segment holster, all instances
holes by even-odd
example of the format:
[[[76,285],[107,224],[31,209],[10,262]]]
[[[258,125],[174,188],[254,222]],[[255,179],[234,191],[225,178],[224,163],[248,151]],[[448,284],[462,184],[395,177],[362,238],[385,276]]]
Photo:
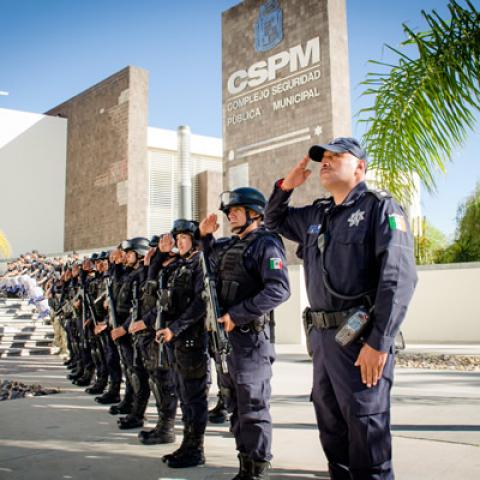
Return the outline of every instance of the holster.
[[[312,318],[310,314],[311,310],[310,307],[306,307],[303,312],[302,315],[303,325],[305,333],[306,339],[307,353],[311,359],[313,355],[313,351],[310,338],[310,333],[313,327],[313,323]]]

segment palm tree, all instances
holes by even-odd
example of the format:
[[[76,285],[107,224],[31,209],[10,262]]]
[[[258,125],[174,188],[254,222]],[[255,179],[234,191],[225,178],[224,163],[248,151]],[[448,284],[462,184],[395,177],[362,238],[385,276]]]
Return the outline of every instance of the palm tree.
[[[451,0],[448,5],[451,17],[448,21],[441,18],[434,9],[431,13],[421,12],[429,27],[425,32],[416,33],[403,23],[403,29],[409,38],[402,44],[404,48],[415,49],[418,54],[410,56],[400,50],[387,46],[398,58],[398,65],[391,65],[383,62],[371,61],[385,71],[368,74],[363,95],[373,96],[373,106],[360,110],[359,114],[362,122],[367,122],[367,130],[363,140],[372,159],[372,167],[376,169],[379,182],[401,201],[408,201],[413,192],[414,178],[416,173],[429,191],[435,190],[434,172],[439,169],[445,173],[445,164],[451,157],[452,151],[459,148],[475,125],[475,114],[480,108],[480,13],[469,0],[463,8],[456,0]]]

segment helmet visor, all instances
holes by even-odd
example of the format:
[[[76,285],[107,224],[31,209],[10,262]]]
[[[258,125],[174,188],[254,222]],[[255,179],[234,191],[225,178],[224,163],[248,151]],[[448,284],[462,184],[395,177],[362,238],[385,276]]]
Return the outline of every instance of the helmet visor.
[[[241,205],[245,204],[245,200],[242,195],[236,192],[229,191],[225,191],[220,194],[220,210],[223,211],[231,206],[237,205]]]

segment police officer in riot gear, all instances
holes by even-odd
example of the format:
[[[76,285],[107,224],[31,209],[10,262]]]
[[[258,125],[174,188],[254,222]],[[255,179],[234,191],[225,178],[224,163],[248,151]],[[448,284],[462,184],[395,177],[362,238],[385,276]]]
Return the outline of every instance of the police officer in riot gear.
[[[93,307],[96,318],[96,325],[94,329],[95,338],[99,344],[99,348],[105,365],[105,377],[99,386],[104,388],[93,389],[89,393],[102,393],[108,382],[108,388],[101,396],[95,397],[95,401],[102,404],[118,403],[120,400],[120,389],[122,374],[118,351],[110,335],[110,329],[106,298],[106,280],[109,274],[108,252],[104,251],[98,255],[95,263],[95,267],[97,275],[92,286],[92,298],[94,298]]]
[[[91,281],[94,276],[93,264],[90,258],[84,258],[80,274],[80,282],[76,305],[78,312],[78,329],[80,337],[81,351],[83,362],[83,375],[72,382],[79,386],[88,386],[96,370],[99,366],[98,356],[92,355],[93,343],[93,333],[91,327],[92,321],[85,304],[85,293],[88,289]]]
[[[131,320],[131,314],[134,298],[145,273],[141,260],[148,250],[148,239],[140,237],[122,242],[121,249],[125,254],[118,253],[116,259],[118,263],[114,275],[114,288],[115,304],[118,326],[111,331],[112,340],[117,344],[126,380],[126,386],[124,399],[120,404],[110,406],[110,414],[126,413],[128,416],[118,419],[118,425],[120,429],[136,428],[143,426],[143,417],[150,393],[146,376],[143,370],[136,368],[134,361],[134,352],[132,338],[128,331]],[[125,266],[122,272],[120,263],[124,258]]]
[[[127,415],[118,419],[118,425],[120,429],[129,429],[143,426],[143,420],[150,393],[148,382],[148,374],[141,364],[136,361],[132,336],[129,332],[130,324],[139,317],[139,288],[145,277],[145,270],[143,264],[143,258],[149,250],[148,239],[141,237],[136,237],[123,244],[123,249],[126,253],[125,262],[125,270],[119,282],[116,298],[116,309],[118,326],[111,331],[112,338],[118,344],[125,375],[131,386],[130,398],[131,408],[126,405]]]
[[[219,321],[223,324],[231,345],[231,350],[227,357],[228,374],[222,374],[221,383],[229,393],[229,397],[225,399],[231,416],[231,430],[235,437],[240,465],[240,470],[234,480],[257,480],[267,478],[269,462],[271,458],[272,425],[269,407],[271,392],[270,382],[275,351],[270,341],[269,313],[288,298],[290,294],[288,275],[285,262],[285,250],[280,238],[262,227],[265,199],[261,192],[252,188],[239,188],[231,192],[224,192],[221,196],[220,210],[227,216],[230,228],[234,236],[216,241],[211,234],[218,228],[216,214],[211,214],[202,221],[199,228],[205,254],[216,274],[219,301],[223,314]]]
[[[277,182],[266,209],[266,226],[299,244],[298,252],[304,263],[307,291],[310,307],[306,314],[309,340],[312,348],[314,372],[312,395],[322,445],[329,462],[330,475],[333,480],[390,480],[394,478],[391,462],[390,391],[393,380],[394,356],[394,338],[403,320],[416,283],[416,274],[412,238],[404,212],[388,193],[369,189],[365,182],[367,155],[356,139],[340,137],[325,145],[316,145],[310,149],[309,157],[320,164],[320,183],[333,195],[302,208],[294,208],[287,206],[293,190],[303,184],[310,175],[308,156],[296,164],[284,179]],[[358,328],[363,324],[367,327],[362,331]]]
[[[102,309],[96,308],[96,300],[100,292],[100,288],[102,263],[99,254],[93,253],[87,264],[90,269],[84,288],[84,299],[82,307],[86,309],[86,314],[87,324],[85,327],[88,331],[89,341],[92,358],[95,366],[96,376],[94,384],[89,387],[84,391],[89,394],[101,394],[104,390],[108,381],[108,374],[103,337],[99,336],[99,327],[98,323],[102,321],[105,314]]]
[[[176,244],[179,254],[164,260],[160,275],[160,328],[157,332],[157,340],[166,344],[169,361],[174,371],[176,391],[182,406],[184,429],[183,441],[179,449],[162,457],[170,468],[183,468],[205,464],[204,447],[204,435],[208,418],[208,368],[207,335],[205,329],[205,306],[202,295],[204,287],[203,274],[199,261],[197,236],[198,224],[189,220],[180,219],[175,221],[171,234],[162,236],[159,246],[161,252],[168,255]]]
[[[70,335],[73,354],[72,369],[68,377],[73,382],[83,376],[84,364],[84,355],[83,350],[84,346],[82,341],[81,330],[83,327],[81,323],[81,302],[79,298],[80,288],[80,275],[82,262],[78,260],[72,265],[72,278],[66,287],[65,295],[72,308],[71,320],[68,324]]]
[[[146,445],[173,443],[175,439],[174,426],[177,404],[173,375],[173,371],[166,362],[160,362],[158,343],[155,342],[155,326],[157,315],[158,287],[158,273],[161,267],[161,259],[167,256],[158,250],[158,236],[153,236],[149,243],[150,248],[144,259],[144,265],[148,270],[146,279],[140,286],[140,304],[141,318],[129,325],[134,339],[137,361],[142,363],[143,367],[147,372],[150,389],[154,396],[158,415],[158,423],[153,429],[140,431],[138,435],[139,441]]]
[[[96,306],[100,316],[103,320],[98,327],[99,335],[103,335],[103,341],[105,348],[105,359],[107,367],[109,379],[108,388],[101,396],[95,397],[95,401],[104,405],[120,402],[120,386],[122,382],[122,368],[120,362],[120,357],[116,346],[111,337],[111,331],[113,327],[110,317],[111,313],[108,308],[110,304],[108,299],[107,282],[111,282],[114,274],[115,264],[115,259],[119,252],[117,249],[110,252],[103,252],[100,254],[101,264],[102,280],[99,286],[104,293],[103,298],[103,304],[99,301]]]

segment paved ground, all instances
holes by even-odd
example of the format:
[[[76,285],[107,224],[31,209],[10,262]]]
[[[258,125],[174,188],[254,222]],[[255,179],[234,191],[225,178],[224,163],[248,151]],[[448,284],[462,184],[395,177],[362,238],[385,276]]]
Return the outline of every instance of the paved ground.
[[[62,388],[62,394],[0,402],[0,479],[10,480],[99,479],[185,480],[192,479],[230,480],[237,470],[233,439],[225,426],[208,426],[206,442],[207,466],[177,471],[166,468],[160,460],[160,456],[171,451],[175,446],[142,446],[136,440],[137,430],[124,432],[117,429],[114,417],[108,414],[105,407],[96,405],[91,397],[65,380],[65,371],[57,357],[31,357],[0,360],[0,377]],[[392,414],[396,478],[402,480],[472,480],[480,478],[480,372],[457,372],[397,369]],[[279,358],[274,367],[272,410],[274,422],[274,459],[271,479],[276,480],[327,479],[325,458],[320,448],[312,407],[308,400],[311,380],[311,365],[304,354],[301,346],[278,346]],[[155,423],[154,408],[151,402],[147,413],[150,425]],[[181,423],[177,421],[177,431],[181,433]]]

